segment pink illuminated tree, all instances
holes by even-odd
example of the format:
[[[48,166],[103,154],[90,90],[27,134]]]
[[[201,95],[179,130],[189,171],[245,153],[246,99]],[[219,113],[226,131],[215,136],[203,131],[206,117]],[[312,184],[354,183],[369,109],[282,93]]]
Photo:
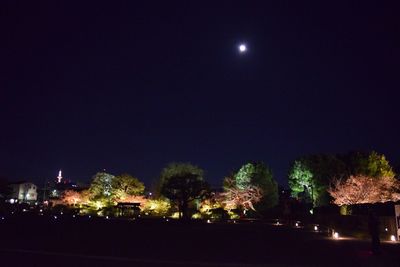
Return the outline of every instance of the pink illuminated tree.
[[[334,179],[328,191],[334,200],[333,202],[338,205],[347,205],[373,203],[381,203],[391,201],[396,201],[400,200],[400,185],[399,181],[392,177],[380,177],[378,178],[361,175],[356,176],[350,176],[347,180],[338,179]]]
[[[224,192],[220,194],[221,199],[222,197],[222,202],[226,209],[231,210],[229,209],[241,208],[246,211],[250,209],[255,210],[254,204],[260,201],[263,195],[262,191],[259,187],[249,184],[239,187],[236,184],[234,179],[230,178],[225,178],[225,188]]]

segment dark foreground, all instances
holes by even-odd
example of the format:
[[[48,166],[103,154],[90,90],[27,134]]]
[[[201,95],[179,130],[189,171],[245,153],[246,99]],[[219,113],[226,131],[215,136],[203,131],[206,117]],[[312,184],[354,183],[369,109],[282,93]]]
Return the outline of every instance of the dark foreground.
[[[30,218],[9,218],[0,222],[1,243],[0,248],[0,266],[400,266],[400,244],[382,243],[382,254],[377,256],[371,254],[368,242],[348,239],[334,240],[321,233],[316,233],[307,230],[259,223],[231,224],[209,224],[203,223],[183,224],[172,222],[150,220],[122,221],[89,218],[59,218],[34,217]]]

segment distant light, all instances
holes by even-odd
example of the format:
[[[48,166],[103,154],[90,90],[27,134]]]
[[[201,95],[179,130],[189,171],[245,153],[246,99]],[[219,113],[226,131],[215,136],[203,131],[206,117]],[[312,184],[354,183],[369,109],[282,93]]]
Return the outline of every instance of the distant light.
[[[149,192],[149,195],[152,196],[152,192]]]
[[[77,216],[73,215],[71,216],[74,218]]]
[[[318,231],[318,226],[316,224],[314,227],[314,231]]]
[[[91,215],[89,215],[88,217],[90,220],[91,216]]]
[[[54,216],[54,219],[57,219],[57,216]]]
[[[236,221],[234,219],[233,223],[236,224]]]
[[[106,219],[109,219],[109,216],[106,216]]]
[[[388,228],[385,228],[385,231],[388,232]]]
[[[208,218],[207,223],[211,223],[210,218],[209,220]]]
[[[63,212],[60,212],[61,215],[63,215]]]
[[[396,239],[395,235],[391,235],[390,238],[391,241],[395,242],[396,240]]]
[[[42,208],[41,210],[40,208],[40,212],[43,212]]]
[[[14,205],[15,201],[14,199],[10,199],[9,201],[12,205],[13,203]]]
[[[299,227],[299,222],[296,222],[295,225],[297,227]]]
[[[3,220],[6,218],[4,217],[0,218]]]
[[[168,222],[169,220],[167,217],[166,221]]]
[[[247,48],[245,44],[240,44],[239,46],[239,50],[242,54],[243,53],[247,51]]]
[[[23,212],[26,212],[28,210],[24,209],[23,208]]]
[[[310,214],[313,214],[313,209],[311,209],[309,210]]]
[[[338,232],[334,232],[333,237],[333,238],[338,239],[339,237],[339,233]]]

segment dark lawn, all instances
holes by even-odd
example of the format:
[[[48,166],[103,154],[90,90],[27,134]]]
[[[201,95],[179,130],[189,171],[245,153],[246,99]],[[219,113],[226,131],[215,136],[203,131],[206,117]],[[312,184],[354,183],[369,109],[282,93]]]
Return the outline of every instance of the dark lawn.
[[[55,219],[45,217],[8,218],[0,222],[1,243],[0,248],[1,261],[0,266],[174,266],[286,266],[400,266],[400,245],[387,242],[382,244],[382,254],[376,257],[370,253],[369,242],[354,240],[333,240],[325,235],[310,231],[282,226],[275,226],[263,223],[225,224],[211,223],[213,224],[200,223],[182,224],[178,222],[149,220],[123,221],[90,218],[74,218],[69,217]]]

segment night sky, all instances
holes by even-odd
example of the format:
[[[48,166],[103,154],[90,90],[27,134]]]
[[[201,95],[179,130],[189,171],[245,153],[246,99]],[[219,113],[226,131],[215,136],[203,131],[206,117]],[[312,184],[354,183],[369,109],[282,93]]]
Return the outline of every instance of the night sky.
[[[128,172],[150,185],[167,163],[174,161],[192,162],[206,170],[206,179],[214,185],[219,185],[224,177],[247,161],[263,161],[271,167],[279,183],[286,184],[288,166],[296,157],[311,153],[335,153],[353,150],[375,150],[386,155],[392,164],[400,163],[399,96],[400,29],[399,6],[363,1],[357,4],[320,1],[325,4],[278,1],[274,4],[246,1],[239,3],[230,1],[199,5],[204,1],[191,1],[198,4],[144,1],[95,1],[91,3],[52,1],[46,4],[29,1],[18,4],[13,1],[0,1],[0,175],[11,180],[30,180],[42,185],[45,179],[54,179],[61,167],[65,178],[87,181],[98,171],[104,169],[113,174]],[[240,54],[237,47],[242,42],[247,43],[248,53]]]

